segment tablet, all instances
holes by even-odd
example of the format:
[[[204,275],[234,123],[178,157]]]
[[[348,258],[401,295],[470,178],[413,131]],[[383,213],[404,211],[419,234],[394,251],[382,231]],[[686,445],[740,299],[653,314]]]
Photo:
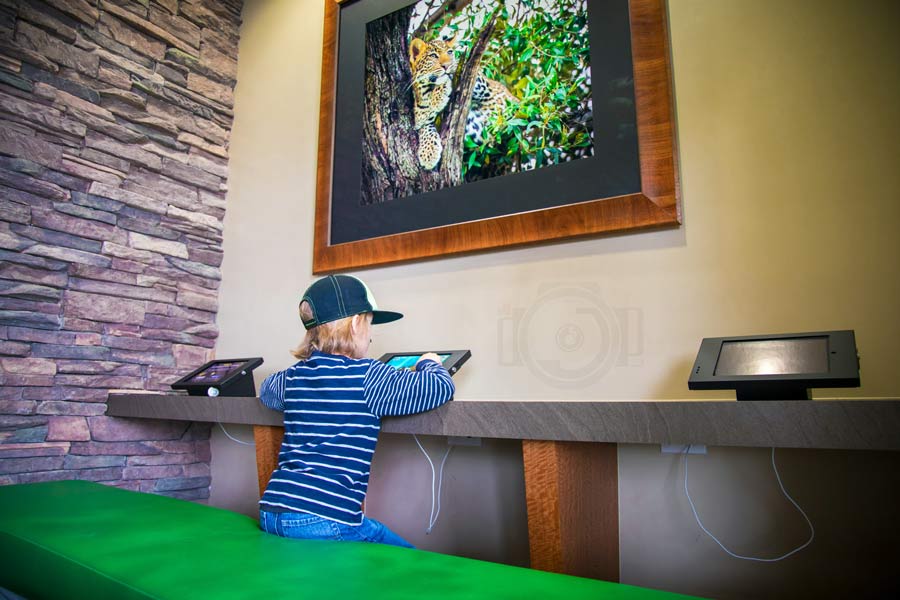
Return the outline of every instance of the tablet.
[[[859,387],[860,383],[859,362],[854,332],[850,330],[709,338],[703,339],[688,381],[688,388],[694,390],[719,389],[735,389],[738,400],[789,400],[810,398],[809,388]]]
[[[379,358],[380,361],[398,369],[406,369],[413,370],[415,365],[424,353],[433,352],[439,356],[443,365],[451,375],[455,374],[459,369],[471,356],[470,350],[431,350],[429,351],[407,352],[394,352],[385,354]]]
[[[263,363],[263,359],[259,357],[254,358],[224,359],[210,361],[175,382],[170,386],[174,389],[186,389],[190,395],[255,396],[255,389],[253,381],[252,370]]]

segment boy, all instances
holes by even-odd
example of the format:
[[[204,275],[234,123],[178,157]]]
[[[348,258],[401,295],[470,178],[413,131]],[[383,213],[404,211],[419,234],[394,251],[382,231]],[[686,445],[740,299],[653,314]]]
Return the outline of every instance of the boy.
[[[259,396],[264,405],[284,412],[284,437],[277,466],[260,501],[260,525],[264,531],[285,537],[373,542],[413,547],[382,524],[363,515],[361,508],[367,490],[369,471],[382,417],[410,414],[432,410],[453,398],[454,382],[435,353],[423,354],[412,371],[399,370],[367,357],[371,325],[390,322],[403,317],[400,313],[379,310],[371,293],[362,281],[346,274],[322,278],[309,286],[300,303],[300,315],[307,333],[293,354],[300,362],[265,379]]]

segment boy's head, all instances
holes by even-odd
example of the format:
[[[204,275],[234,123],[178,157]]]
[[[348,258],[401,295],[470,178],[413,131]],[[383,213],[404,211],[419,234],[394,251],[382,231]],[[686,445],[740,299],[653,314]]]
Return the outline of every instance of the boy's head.
[[[364,313],[373,313],[372,324],[386,323],[403,318],[401,313],[379,310],[373,296],[367,286],[358,278],[347,275],[330,275],[313,283],[306,291],[301,300],[301,307],[304,302],[309,304],[310,310],[309,316],[302,316],[304,325],[307,330],[322,324]]]
[[[349,275],[337,275],[323,278],[312,284],[302,296],[299,308],[301,319],[307,332],[303,342],[293,353],[298,359],[307,359],[315,349],[330,354],[339,354],[357,358],[364,357],[368,350],[370,325],[389,322],[402,318],[401,313],[379,310],[370,291],[362,281]]]

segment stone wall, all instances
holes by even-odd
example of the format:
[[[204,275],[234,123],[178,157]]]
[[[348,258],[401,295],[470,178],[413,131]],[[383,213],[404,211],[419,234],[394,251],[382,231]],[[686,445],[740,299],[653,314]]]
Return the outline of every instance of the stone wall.
[[[222,251],[229,135],[232,124],[241,0],[0,0],[0,484],[62,479],[83,479],[190,499],[209,497],[209,425],[118,419],[103,417],[109,389],[160,390],[211,357],[218,331],[215,323]]]

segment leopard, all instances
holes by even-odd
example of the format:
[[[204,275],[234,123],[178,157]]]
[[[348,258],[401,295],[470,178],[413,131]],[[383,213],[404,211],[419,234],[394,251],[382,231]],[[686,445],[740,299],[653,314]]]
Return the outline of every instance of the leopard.
[[[509,102],[515,104],[519,102],[518,98],[501,82],[491,79],[479,73],[476,78],[472,94],[471,104],[466,123],[466,133],[476,144],[481,145],[484,141],[484,132],[487,124],[495,120],[503,111]]]
[[[411,41],[409,49],[414,101],[414,127],[418,134],[418,144],[417,157],[420,165],[427,170],[434,170],[440,161],[443,149],[442,142],[435,123],[437,118],[448,104],[453,88],[452,78],[457,66],[456,59],[450,51],[448,42],[439,39],[428,43],[418,37]]]
[[[443,149],[441,139],[435,122],[447,105],[453,90],[453,78],[459,65],[453,52],[454,38],[438,38],[429,42],[413,37],[409,48],[414,100],[414,127],[418,133],[418,145],[417,156],[420,166],[427,170],[434,170],[441,160]],[[483,143],[483,135],[488,122],[496,118],[510,102],[517,103],[518,99],[501,82],[488,78],[480,70],[476,75],[469,112],[466,121],[466,133],[478,144]]]

